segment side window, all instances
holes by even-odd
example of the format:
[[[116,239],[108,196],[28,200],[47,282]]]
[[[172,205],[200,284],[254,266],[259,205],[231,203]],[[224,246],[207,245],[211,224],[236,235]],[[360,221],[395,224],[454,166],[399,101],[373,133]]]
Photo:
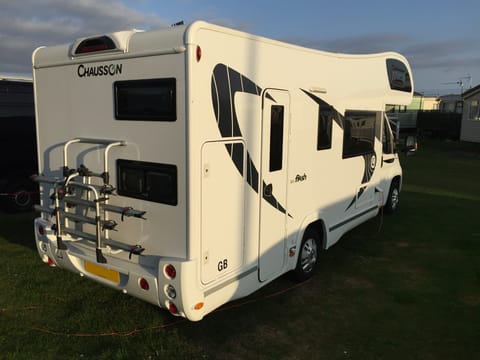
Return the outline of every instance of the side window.
[[[176,80],[173,78],[164,78],[162,79],[130,80],[126,81],[118,81],[114,83],[115,109],[115,119],[120,120],[155,121],[176,121]]]
[[[384,117],[383,124],[382,135],[383,153],[387,154],[391,154],[395,152],[393,135],[387,119],[388,118]]]
[[[409,72],[405,64],[399,60],[395,59],[387,59],[386,62],[387,69],[390,86],[391,90],[397,90],[405,92],[412,92],[412,86]]]
[[[376,121],[377,115],[375,112],[359,111],[348,111],[345,113],[344,124],[343,151],[343,158],[347,158],[361,155],[371,153],[374,151],[374,147],[376,127]]]
[[[471,120],[479,120],[480,116],[479,115],[479,104],[478,100],[471,100],[469,103],[469,110],[468,115],[469,113],[468,119]]]
[[[318,116],[317,144],[317,150],[330,149],[332,144],[332,108],[328,107],[320,106]]]
[[[271,172],[283,169],[282,168],[283,152],[283,143],[284,121],[284,106],[278,105],[273,105],[271,108],[271,117],[270,140],[270,147],[269,170]]]

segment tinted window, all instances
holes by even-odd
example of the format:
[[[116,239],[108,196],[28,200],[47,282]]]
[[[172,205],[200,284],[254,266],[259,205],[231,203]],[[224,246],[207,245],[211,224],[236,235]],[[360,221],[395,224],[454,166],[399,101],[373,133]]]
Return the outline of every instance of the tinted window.
[[[115,93],[115,118],[118,120],[138,120],[161,121],[176,121],[176,82],[174,78],[156,79],[125,81],[118,81],[114,83]]]
[[[392,132],[390,127],[388,123],[388,120],[385,116],[383,123],[382,139],[383,149],[383,153],[387,154],[391,154],[395,152],[394,145],[394,140]]]
[[[347,111],[345,115],[344,122],[343,154],[343,158],[357,156],[373,152],[374,151],[374,147],[376,124],[376,112],[356,111]]]
[[[317,150],[322,150],[331,148],[332,134],[332,120],[333,112],[331,106],[324,106],[320,105],[318,116],[318,121],[317,144]]]
[[[271,118],[270,141],[270,155],[269,168],[270,172],[279,170],[282,168],[283,150],[283,136],[284,114],[284,106],[276,105],[271,106]]]
[[[396,59],[387,59],[387,69],[391,90],[397,90],[407,92],[411,92],[412,90],[410,75],[407,68],[405,64],[400,61]]]
[[[145,162],[126,160],[117,160],[117,182],[118,194],[121,195],[150,201],[172,205],[177,205],[177,169],[175,165],[151,163]]]

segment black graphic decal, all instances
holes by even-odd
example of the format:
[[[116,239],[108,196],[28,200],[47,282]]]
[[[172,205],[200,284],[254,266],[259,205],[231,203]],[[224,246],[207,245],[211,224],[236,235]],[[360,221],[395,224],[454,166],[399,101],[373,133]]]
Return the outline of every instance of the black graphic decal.
[[[362,184],[369,182],[371,178],[373,175],[376,165],[376,156],[375,151],[374,153],[364,154],[363,156],[365,164],[364,173],[362,180]]]
[[[243,175],[243,144],[241,143],[235,143],[231,144],[227,144],[225,145],[228,153],[229,153],[235,165],[239,172]]]
[[[332,113],[332,116],[335,122],[343,129],[343,116],[331,105],[326,102],[320,98],[303,89],[300,89],[320,106],[318,107],[320,108],[331,109]]]
[[[362,184],[368,183],[372,177],[376,166],[376,153],[372,153],[363,155],[364,163],[364,171],[361,183]],[[301,90],[318,104],[320,108],[330,108],[332,111],[333,118],[338,125],[343,129],[343,124],[344,118],[333,106],[329,104],[325,101],[318,97],[305,90],[301,89]],[[352,200],[346,209],[346,211],[352,207],[358,197],[359,198],[365,191],[367,186],[362,186],[359,190],[356,196],[354,196]]]
[[[213,108],[220,133],[224,138],[235,137],[242,137],[234,104],[234,97],[236,92],[242,92],[260,96],[263,90],[249,79],[231,68],[223,64],[217,64],[213,71],[211,83],[211,92]],[[247,150],[247,175],[246,180],[255,192],[259,193],[259,173]],[[238,152],[243,150],[242,146],[234,146],[239,144],[227,144],[226,149],[240,174],[243,176],[243,169],[242,156]],[[263,198],[274,207],[286,215],[286,209],[277,201],[273,195],[269,196],[262,194]],[[273,102],[274,99],[267,95]]]
[[[374,153],[366,154],[363,155],[364,163],[364,172],[362,180],[362,184],[368,183],[372,177],[375,169],[376,167],[376,156],[375,151]],[[360,188],[357,194],[353,199],[352,201],[346,209],[346,211],[355,203],[356,199],[360,197],[364,192],[366,190],[366,186]]]

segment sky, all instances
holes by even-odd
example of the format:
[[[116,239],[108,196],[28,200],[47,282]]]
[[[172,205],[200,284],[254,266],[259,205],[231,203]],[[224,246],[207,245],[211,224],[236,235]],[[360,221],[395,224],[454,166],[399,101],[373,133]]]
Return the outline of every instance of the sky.
[[[204,0],[17,0],[0,0],[0,75],[31,75],[31,55],[35,47],[71,43],[77,38],[135,28],[145,30],[163,28],[180,21],[187,23],[197,20],[203,20],[237,29],[258,35],[326,51],[349,53],[367,53],[387,51],[396,51],[406,56],[412,67],[416,91],[431,95],[458,94],[472,86],[480,85],[480,0],[318,0]]]

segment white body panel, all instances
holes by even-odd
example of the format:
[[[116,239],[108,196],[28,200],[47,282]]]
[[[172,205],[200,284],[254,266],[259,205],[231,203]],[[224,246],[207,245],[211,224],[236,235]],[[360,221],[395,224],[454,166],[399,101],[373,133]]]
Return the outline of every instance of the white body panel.
[[[168,204],[146,198],[142,194],[109,196],[109,204],[145,211],[145,220],[125,218],[119,214],[103,214],[118,223],[117,231],[106,231],[106,237],[126,246],[139,245],[145,250],[139,255],[111,245],[101,248],[107,263],[97,264],[115,275],[84,267],[95,262],[95,245],[77,235],[60,234],[66,249],[60,250],[55,231],[56,218],[46,211],[36,221],[36,240],[41,258],[163,307],[176,306],[180,315],[196,321],[227,301],[249,294],[280,275],[295,268],[301,240],[307,225],[317,222],[323,226],[323,248],[329,248],[348,230],[376,214],[385,203],[392,179],[402,179],[397,154],[383,154],[381,125],[386,104],[408,105],[414,90],[392,90],[386,63],[389,58],[401,63],[410,76],[408,62],[398,54],[351,55],[331,54],[290,45],[197,21],[189,26],[149,32],[125,32],[108,35],[116,49],[76,55],[72,52],[83,43],[81,38],[72,45],[37,49],[33,57],[38,135],[39,170],[43,176],[64,180],[64,142],[77,138],[122,140],[125,144],[111,148],[108,157],[109,184],[118,187],[126,173],[120,172],[119,161],[142,165],[146,175],[153,164],[166,164],[176,169],[176,202]],[[175,121],[131,121],[118,118],[116,83],[150,79],[175,79]],[[344,156],[344,117],[347,111],[368,111],[375,123],[372,147],[366,154]],[[104,162],[99,146],[87,142],[70,146],[66,161],[72,170],[84,164],[95,173],[102,173]],[[331,121],[330,147],[317,151],[319,112],[327,103],[338,117]],[[55,189],[48,183],[43,183],[42,207],[48,207]],[[172,264],[178,273],[174,279],[167,278],[164,271],[166,264]],[[273,141],[273,126],[281,128],[280,141]],[[149,282],[150,288],[145,290],[139,287],[141,277]],[[176,289],[176,298],[167,295],[168,284]],[[94,232],[94,225],[82,225],[84,231]],[[61,220],[61,227],[68,227],[72,220]],[[37,226],[42,224],[47,231],[42,236]]]

